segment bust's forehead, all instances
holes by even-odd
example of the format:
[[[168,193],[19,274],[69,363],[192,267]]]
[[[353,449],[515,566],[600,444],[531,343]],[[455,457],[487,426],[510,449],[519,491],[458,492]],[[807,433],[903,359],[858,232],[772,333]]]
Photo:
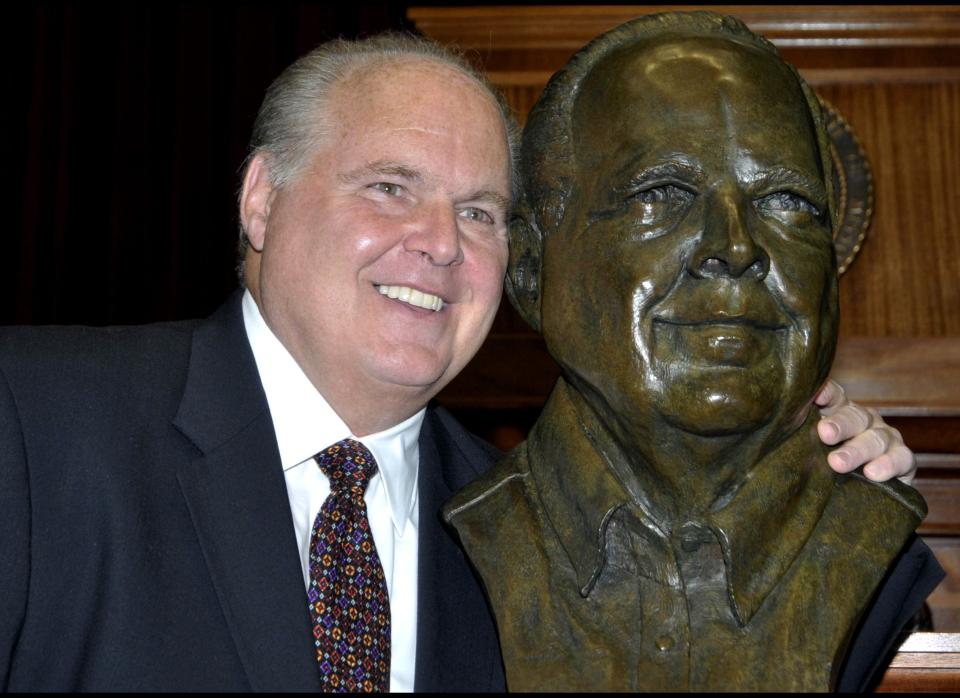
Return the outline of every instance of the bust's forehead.
[[[761,48],[719,35],[686,35],[674,34],[642,38],[611,51],[599,60],[581,84],[580,96],[601,90],[627,94],[641,91],[675,95],[699,88],[708,88],[730,83],[762,86],[766,88],[788,85],[797,97],[803,99],[799,85],[789,68],[779,57]]]
[[[715,36],[666,36],[634,42],[606,55],[583,81],[573,112],[576,157],[580,164],[598,165],[600,160],[633,154],[655,146],[680,155],[698,153],[706,155],[724,142],[736,142],[755,154],[766,153],[764,159],[772,163],[787,159],[810,170],[810,175],[821,176],[816,132],[804,93],[793,71],[778,57],[760,48]]]

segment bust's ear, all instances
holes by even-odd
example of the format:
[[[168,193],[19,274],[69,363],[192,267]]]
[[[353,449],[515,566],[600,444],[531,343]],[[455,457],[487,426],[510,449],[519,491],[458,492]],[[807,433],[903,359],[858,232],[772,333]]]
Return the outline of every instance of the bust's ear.
[[[542,269],[543,237],[525,201],[520,202],[509,225],[509,260],[505,285],[508,296],[514,307],[528,324],[537,332],[541,332],[541,297],[540,293]]]

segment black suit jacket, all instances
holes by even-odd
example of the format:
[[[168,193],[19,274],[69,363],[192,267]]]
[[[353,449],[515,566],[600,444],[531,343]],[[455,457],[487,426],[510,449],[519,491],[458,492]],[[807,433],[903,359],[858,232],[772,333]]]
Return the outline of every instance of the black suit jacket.
[[[0,688],[11,690],[319,690],[309,615],[274,430],[256,366],[245,335],[239,293],[208,320],[124,328],[19,328],[0,331]],[[442,408],[429,407],[419,443],[420,548],[416,685],[417,690],[502,690],[503,676],[495,628],[478,581],[438,514],[443,501],[490,466],[497,453],[467,433]]]

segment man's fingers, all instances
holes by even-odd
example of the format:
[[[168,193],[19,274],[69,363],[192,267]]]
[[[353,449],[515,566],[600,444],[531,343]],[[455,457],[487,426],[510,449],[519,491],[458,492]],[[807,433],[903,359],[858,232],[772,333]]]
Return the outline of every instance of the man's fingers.
[[[906,484],[912,484],[916,471],[914,455],[912,451],[900,443],[890,448],[887,453],[865,466],[864,473],[869,479],[876,481],[884,481],[896,477]]]
[[[836,409],[831,413],[826,409],[821,409],[822,418],[818,424],[818,433],[825,444],[832,445],[856,436],[868,429],[878,420],[882,423],[875,411],[864,408],[854,403],[847,402],[843,406]]]
[[[856,469],[854,457],[844,449],[830,452],[827,457],[828,463],[833,470],[839,473],[846,473]]]
[[[891,429],[885,426],[870,429],[847,441],[839,448],[830,454],[833,458],[828,458],[832,467],[835,462],[839,466],[834,468],[840,472],[847,472],[867,463],[874,461],[884,455],[890,446],[892,437]]]
[[[832,422],[827,418],[821,418],[817,425],[818,434],[822,442],[828,445],[835,445],[840,441],[839,436],[840,431],[838,426]]]
[[[821,418],[817,426],[818,434],[824,443],[829,445],[842,444],[828,455],[828,463],[836,472],[845,473],[864,465],[864,476],[875,481],[884,481],[896,477],[907,484],[911,484],[916,471],[914,453],[904,445],[900,432],[886,424],[881,416],[873,408],[865,408],[847,400],[843,387],[829,379],[814,400],[820,409]]]
[[[847,403],[845,392],[842,386],[829,378],[814,399],[814,403],[820,408],[821,414],[828,416]]]
[[[883,481],[898,477],[907,484],[911,484],[915,473],[914,457],[912,451],[903,445],[900,433],[887,425],[881,424],[846,442],[839,448],[828,455],[828,462],[835,471],[843,473],[849,472],[865,464],[864,473],[867,478],[876,481]]]

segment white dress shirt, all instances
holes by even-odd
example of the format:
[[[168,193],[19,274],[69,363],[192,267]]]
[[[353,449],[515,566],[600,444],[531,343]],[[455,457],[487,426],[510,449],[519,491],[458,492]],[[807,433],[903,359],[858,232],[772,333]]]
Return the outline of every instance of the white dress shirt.
[[[378,463],[378,472],[370,479],[365,496],[372,535],[383,567],[390,600],[391,622],[390,692],[411,692],[414,686],[417,616],[418,493],[416,486],[419,460],[418,440],[425,410],[385,431],[361,437],[354,435],[308,379],[294,359],[265,323],[251,294],[247,291],[243,298],[244,323],[267,399],[276,434],[302,567],[305,589],[309,586],[309,545],[314,520],[330,491],[329,482],[313,459],[314,455],[340,440],[352,438],[365,444]]]

